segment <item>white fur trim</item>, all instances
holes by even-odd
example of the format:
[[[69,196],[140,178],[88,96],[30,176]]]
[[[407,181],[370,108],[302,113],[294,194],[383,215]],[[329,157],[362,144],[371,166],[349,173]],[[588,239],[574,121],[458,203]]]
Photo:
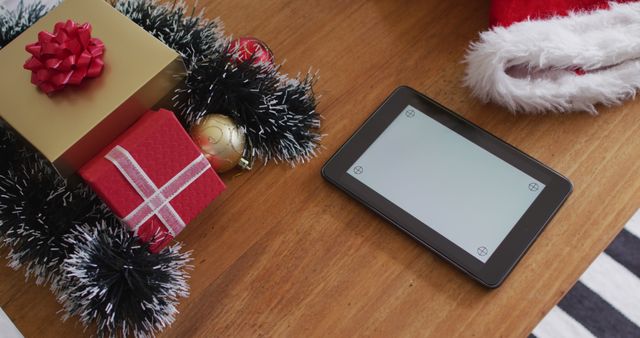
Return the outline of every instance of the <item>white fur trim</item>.
[[[506,27],[497,27],[480,34],[480,41],[472,43],[465,61],[468,65],[464,84],[471,88],[473,95],[486,102],[491,101],[504,106],[514,112],[535,112],[553,111],[557,112],[584,111],[596,114],[595,104],[614,105],[633,97],[640,88],[640,2],[622,4],[611,3],[610,8],[587,13],[572,13],[566,17],[558,17],[547,20],[525,21]],[[587,74],[577,75],[574,69],[583,69]],[[518,70],[525,72],[525,76],[517,76]]]

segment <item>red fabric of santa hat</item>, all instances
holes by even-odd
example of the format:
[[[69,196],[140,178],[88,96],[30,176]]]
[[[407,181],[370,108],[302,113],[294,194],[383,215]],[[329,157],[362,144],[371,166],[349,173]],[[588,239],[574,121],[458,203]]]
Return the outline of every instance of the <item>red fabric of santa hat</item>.
[[[504,106],[514,112],[525,112],[534,113],[550,111],[560,112],[585,111],[596,114],[596,104],[615,105],[633,97],[640,86],[640,1],[625,1],[611,2],[599,0],[493,0],[491,11],[491,29],[480,34],[479,41],[472,43],[466,58],[467,68],[465,84],[472,89],[474,95],[484,101],[491,101]]]

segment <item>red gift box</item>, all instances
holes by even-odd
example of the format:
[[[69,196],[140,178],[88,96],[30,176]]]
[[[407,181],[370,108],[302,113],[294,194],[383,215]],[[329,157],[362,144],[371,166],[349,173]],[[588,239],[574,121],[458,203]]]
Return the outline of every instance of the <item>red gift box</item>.
[[[194,218],[214,199],[224,190],[225,186],[171,111],[163,110],[146,112],[140,119],[109,146],[80,169],[79,174],[106,204],[111,208],[115,215],[121,218],[142,241],[150,243],[150,251],[156,253],[160,251]]]

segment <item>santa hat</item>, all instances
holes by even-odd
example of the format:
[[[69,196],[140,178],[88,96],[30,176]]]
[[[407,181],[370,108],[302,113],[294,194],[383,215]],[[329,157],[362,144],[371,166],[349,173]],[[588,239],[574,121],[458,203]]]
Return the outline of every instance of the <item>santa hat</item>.
[[[640,2],[634,1],[611,2],[599,0],[493,0],[491,11],[491,29],[480,34],[479,41],[472,43],[466,58],[467,68],[465,84],[472,89],[474,95],[484,101],[491,101],[502,105],[514,112],[535,112],[554,111],[558,112],[581,111],[596,113],[595,104],[613,105],[635,96],[636,90],[640,89]]]

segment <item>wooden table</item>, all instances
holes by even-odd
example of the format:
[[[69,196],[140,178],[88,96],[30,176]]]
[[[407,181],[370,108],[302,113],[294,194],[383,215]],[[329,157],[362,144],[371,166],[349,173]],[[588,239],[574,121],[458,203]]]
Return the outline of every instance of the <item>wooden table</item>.
[[[450,0],[294,1],[199,1],[208,6],[207,15],[221,17],[231,35],[254,35],[268,42],[281,62],[286,57],[285,72],[295,73],[313,67],[322,71],[316,92],[322,96],[320,110],[324,116],[324,149],[316,161],[294,168],[270,165],[238,177],[225,176],[230,189],[179,237],[195,255],[191,297],[182,301],[176,323],[163,334],[168,337],[215,336],[232,337],[255,336],[434,336],[526,336],[550,308],[563,296],[598,253],[602,251],[640,204],[640,102],[631,102],[619,108],[603,109],[598,117],[585,114],[529,116],[513,116],[500,107],[478,103],[460,83],[465,69],[461,61],[469,42],[487,27],[489,1]],[[407,84],[425,93],[571,178],[575,185],[574,194],[501,288],[492,291],[481,287],[325,181],[320,176],[320,167],[396,86]],[[0,305],[27,337],[88,335],[75,319],[60,322],[59,306],[47,289],[25,281],[22,273],[1,267]]]

